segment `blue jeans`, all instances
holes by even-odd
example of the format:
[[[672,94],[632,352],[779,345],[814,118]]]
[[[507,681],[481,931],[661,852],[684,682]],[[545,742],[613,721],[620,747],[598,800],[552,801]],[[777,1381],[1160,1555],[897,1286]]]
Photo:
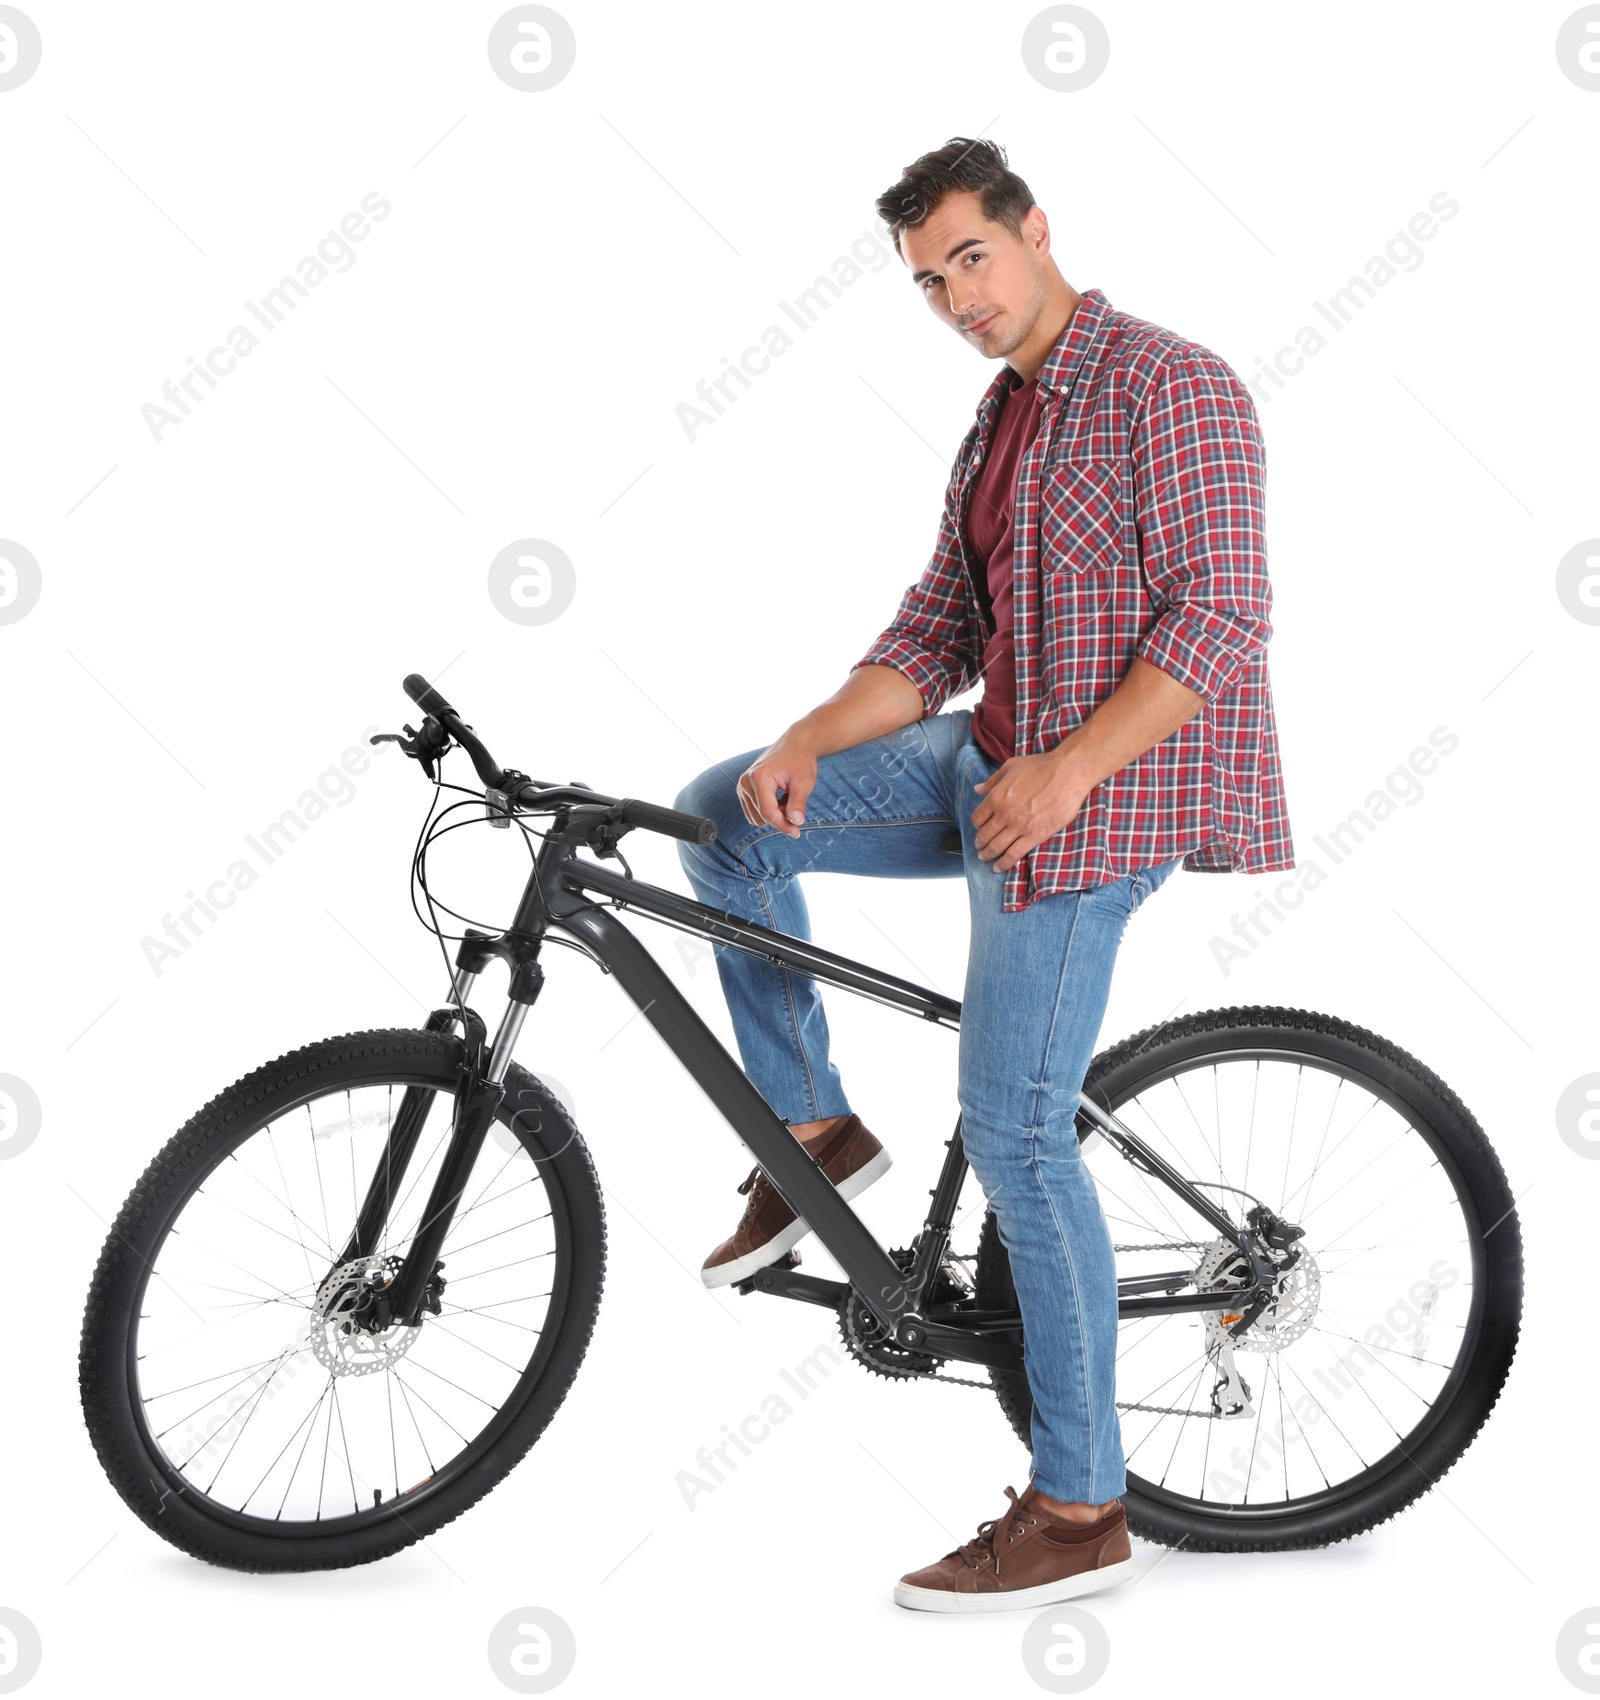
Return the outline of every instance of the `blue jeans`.
[[[1024,1326],[1026,1370],[1033,1396],[1033,1479],[1040,1491],[1063,1501],[1099,1504],[1121,1495],[1127,1486],[1115,1398],[1117,1302],[1113,1246],[1095,1186],[1081,1158],[1074,1122],[1082,1083],[1095,1048],[1118,948],[1130,915],[1178,867],[1177,859],[1103,885],[1039,898],[1021,912],[1002,911],[1003,874],[977,856],[972,812],[983,799],[972,787],[998,769],[970,736],[971,709],[936,716],[821,759],[799,839],[745,819],[734,788],[761,749],[727,759],[683,787],[675,806],[715,820],[718,838],[711,846],[679,844],[683,866],[699,900],[778,930],[808,939],[808,914],[797,876],[809,871],[901,878],[965,877],[970,901],[971,935],[959,1038],[958,1095],[965,1149],[1007,1248]],[[717,965],[746,1073],[782,1120],[804,1122],[847,1114],[851,1108],[829,1053],[829,1035],[819,989],[811,978],[718,946]],[[962,856],[940,849],[952,827],[961,830]]]

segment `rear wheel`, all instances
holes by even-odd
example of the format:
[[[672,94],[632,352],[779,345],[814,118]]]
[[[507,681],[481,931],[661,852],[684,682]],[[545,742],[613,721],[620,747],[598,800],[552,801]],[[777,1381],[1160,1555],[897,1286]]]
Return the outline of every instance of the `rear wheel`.
[[[1232,1347],[1246,1408],[1220,1371],[1216,1346],[1234,1312],[1124,1320],[1119,1328],[1117,1393],[1128,1471],[1127,1518],[1139,1535],[1198,1551],[1274,1550],[1324,1545],[1363,1532],[1405,1508],[1459,1459],[1498,1399],[1515,1351],[1521,1311],[1522,1253],[1516,1210],[1502,1169],[1479,1125],[1446,1084],[1398,1046],[1334,1018],[1295,1010],[1256,1008],[1207,1012],[1141,1032],[1096,1058],[1083,1089],[1240,1222],[1253,1199],[1304,1228],[1303,1259],[1281,1279],[1273,1303]],[[1236,1251],[1168,1188],[1128,1163],[1081,1119],[1079,1131],[1116,1247],[1119,1277],[1188,1269],[1195,1287],[1222,1292],[1241,1278]],[[980,1308],[1016,1308],[1008,1261],[992,1215],[985,1219],[975,1271]],[[1029,1445],[1032,1399],[1025,1375],[992,1372],[996,1394],[1017,1435]]]
[[[442,1252],[443,1266],[420,1327],[361,1328],[351,1322],[365,1289],[380,1290],[408,1249],[448,1137],[462,1042],[449,1034],[381,1030],[322,1041],[256,1070],[198,1112],[151,1163],[117,1218],[95,1271],[82,1337],[79,1378],[88,1430],[113,1485],[147,1525],[195,1557],[254,1571],[334,1568],[385,1557],[444,1526],[500,1481],[538,1439],[569,1389],[591,1335],[603,1283],[605,1235],[601,1192],[585,1147],[562,1105],[538,1079],[513,1066],[498,1121],[485,1139]],[[426,1118],[379,1250],[357,1266],[340,1261],[360,1204],[408,1088],[425,1092]]]

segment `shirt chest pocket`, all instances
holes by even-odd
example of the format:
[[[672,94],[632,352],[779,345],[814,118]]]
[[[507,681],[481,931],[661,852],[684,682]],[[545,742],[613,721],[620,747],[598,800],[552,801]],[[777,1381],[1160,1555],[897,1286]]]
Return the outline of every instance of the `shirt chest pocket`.
[[[1076,575],[1116,566],[1123,551],[1123,474],[1118,462],[1107,460],[1054,462],[1045,466],[1040,475],[1038,525],[1040,563],[1047,582],[1062,575]]]

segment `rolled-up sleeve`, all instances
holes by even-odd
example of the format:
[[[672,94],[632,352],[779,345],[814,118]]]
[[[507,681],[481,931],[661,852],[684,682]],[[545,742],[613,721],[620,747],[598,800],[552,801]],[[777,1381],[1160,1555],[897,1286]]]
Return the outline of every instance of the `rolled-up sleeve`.
[[[973,623],[965,570],[951,512],[948,505],[934,553],[921,579],[907,588],[892,621],[854,667],[872,664],[892,666],[911,680],[923,698],[925,718],[937,714],[948,700],[975,685],[981,675],[981,653]]]
[[[1135,426],[1132,448],[1137,526],[1141,535],[1143,572],[1155,617],[1136,643],[1136,654],[1210,701],[1229,686],[1271,637],[1271,595],[1266,563],[1264,513],[1264,449],[1254,405],[1242,382],[1222,361],[1193,355],[1168,365],[1150,391]]]

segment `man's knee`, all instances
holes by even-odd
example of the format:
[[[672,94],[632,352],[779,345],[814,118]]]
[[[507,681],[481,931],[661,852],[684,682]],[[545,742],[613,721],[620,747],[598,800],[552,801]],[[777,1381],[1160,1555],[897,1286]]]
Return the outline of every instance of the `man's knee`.
[[[722,818],[733,795],[736,777],[726,773],[722,767],[712,766],[689,781],[679,791],[673,805],[678,810],[717,820]]]
[[[1023,1096],[988,1093],[975,1102],[966,1089],[958,1089],[965,1156],[987,1195],[1032,1187],[1039,1163],[1082,1162],[1076,1119],[1079,1092],[1055,1089]]]
[[[740,864],[727,853],[727,841],[744,818],[735,794],[739,773],[735,764],[724,763],[707,769],[686,783],[675,797],[673,805],[678,810],[712,819],[718,826],[718,839],[712,846],[702,846],[679,840],[677,847],[680,862],[687,874],[708,874],[713,870],[730,868],[737,872]]]
[[[1013,1188],[1028,1164],[1031,1153],[1029,1137],[1024,1130],[972,1114],[962,1105],[962,1129],[964,1153],[973,1172],[989,1198]]]

